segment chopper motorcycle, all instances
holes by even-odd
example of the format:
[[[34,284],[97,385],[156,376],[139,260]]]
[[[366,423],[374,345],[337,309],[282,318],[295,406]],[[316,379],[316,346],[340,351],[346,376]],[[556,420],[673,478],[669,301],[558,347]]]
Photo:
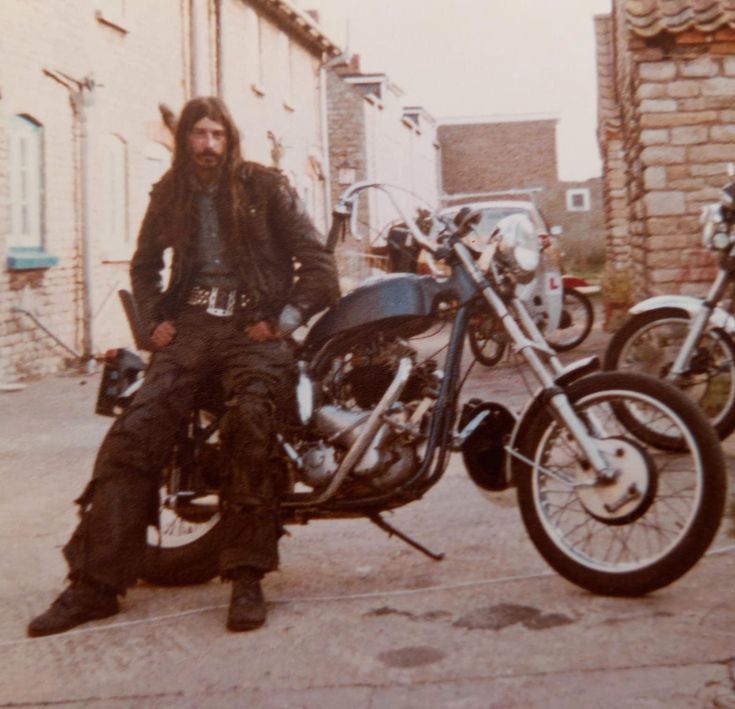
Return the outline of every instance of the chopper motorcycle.
[[[722,189],[720,202],[704,207],[701,220],[703,226],[702,245],[719,256],[719,265],[716,277],[704,299],[683,295],[661,295],[646,299],[630,308],[630,316],[610,340],[604,359],[604,369],[642,371],[664,379],[676,385],[702,408],[722,440],[735,430],[735,318],[732,314],[732,300],[727,308],[724,303],[735,282],[735,237],[732,232],[735,221],[735,182]]]
[[[675,387],[652,377],[633,373],[599,372],[594,356],[564,368],[516,294],[517,284],[532,279],[539,265],[539,238],[531,223],[512,219],[498,228],[480,254],[463,243],[478,215],[462,211],[437,241],[430,240],[402,213],[415,241],[449,269],[445,277],[403,273],[368,279],[314,321],[298,348],[299,375],[293,412],[285,412],[277,440],[287,477],[278,507],[283,525],[321,519],[364,518],[434,559],[442,558],[384,520],[383,513],[418,500],[442,478],[452,452],[460,453],[472,481],[487,494],[514,486],[524,525],[533,543],[548,563],[566,579],[597,594],[636,596],[661,588],[687,572],[705,552],[720,523],[726,496],[725,462],[717,439],[701,410]],[[225,458],[217,434],[221,409],[214,400],[194,411],[161,475],[159,528],[150,530],[142,577],[152,583],[170,585],[206,582],[217,575],[217,551],[221,533],[218,491]],[[472,398],[461,404],[462,353],[471,314],[482,306],[495,314],[540,384],[518,416],[499,403]],[[144,373],[142,359],[123,349],[110,357],[101,384],[97,412],[111,414],[128,402]],[[448,306],[454,311],[443,367],[433,356],[422,359],[408,338],[429,330]],[[386,184],[361,182],[348,188],[337,203],[327,245],[333,246],[355,212],[356,197],[369,187],[391,194]]]

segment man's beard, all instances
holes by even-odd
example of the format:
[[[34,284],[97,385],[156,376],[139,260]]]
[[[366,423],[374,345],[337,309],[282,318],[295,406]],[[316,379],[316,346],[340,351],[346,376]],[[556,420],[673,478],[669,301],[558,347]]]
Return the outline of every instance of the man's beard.
[[[195,165],[209,169],[217,169],[221,167],[224,161],[224,156],[211,151],[207,150],[193,156],[193,161]]]

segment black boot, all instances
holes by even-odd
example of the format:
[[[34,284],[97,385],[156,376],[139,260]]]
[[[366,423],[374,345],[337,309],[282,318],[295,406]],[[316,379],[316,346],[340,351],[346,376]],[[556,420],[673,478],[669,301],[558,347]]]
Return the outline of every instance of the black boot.
[[[263,573],[246,567],[234,571],[230,575],[233,585],[227,619],[227,628],[232,631],[247,631],[261,627],[266,621],[266,607],[260,582]]]
[[[74,581],[69,587],[62,592],[46,611],[31,621],[27,630],[29,636],[34,637],[50,635],[67,631],[82,623],[111,616],[117,613],[119,609],[117,594],[114,589],[85,581]]]

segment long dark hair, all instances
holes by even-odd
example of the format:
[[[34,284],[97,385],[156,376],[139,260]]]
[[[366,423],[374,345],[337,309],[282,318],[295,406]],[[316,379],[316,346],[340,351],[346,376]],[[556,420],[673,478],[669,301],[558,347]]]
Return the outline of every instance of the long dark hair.
[[[192,215],[192,193],[191,182],[193,174],[193,163],[189,150],[189,136],[196,123],[204,118],[219,122],[226,130],[226,149],[220,173],[219,184],[220,215],[224,220],[224,231],[229,237],[236,222],[239,204],[239,175],[243,161],[240,144],[240,133],[225,104],[221,99],[212,96],[196,97],[187,102],[182,110],[176,126],[174,153],[170,172],[171,188],[170,198],[174,212],[174,221],[176,225],[174,239],[181,239],[188,231],[187,227]]]

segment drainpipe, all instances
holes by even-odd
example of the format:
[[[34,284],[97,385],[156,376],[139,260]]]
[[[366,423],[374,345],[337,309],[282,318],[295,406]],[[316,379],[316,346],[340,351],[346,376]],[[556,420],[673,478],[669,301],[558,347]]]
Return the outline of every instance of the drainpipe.
[[[95,367],[93,355],[93,327],[92,288],[93,284],[91,246],[91,235],[89,215],[88,178],[89,164],[88,149],[87,108],[93,105],[95,96],[95,81],[90,73],[79,81],[59,71],[44,69],[45,74],[64,86],[69,92],[73,115],[74,128],[77,134],[80,166],[79,171],[79,194],[78,209],[80,213],[83,295],[83,348],[81,359],[90,373]]]
[[[198,69],[197,65],[198,61],[198,44],[197,33],[198,21],[196,17],[196,11],[195,0],[189,0],[189,5],[188,9],[189,15],[189,45],[190,67],[191,89],[191,94],[194,98],[199,95],[199,83],[197,73]]]
[[[83,292],[83,357],[88,369],[93,363],[93,316],[92,303],[93,271],[91,250],[90,208],[88,187],[89,157],[89,151],[87,121],[87,113],[86,108],[94,104],[94,80],[88,75],[79,84],[78,89],[71,94],[72,105],[78,121],[80,165],[80,189]]]
[[[325,230],[329,230],[332,210],[331,187],[331,163],[329,147],[328,124],[327,85],[327,80],[326,65],[329,58],[324,52],[323,54],[319,69],[319,81],[322,141],[322,152],[324,159],[323,171],[324,173],[324,192]]]

